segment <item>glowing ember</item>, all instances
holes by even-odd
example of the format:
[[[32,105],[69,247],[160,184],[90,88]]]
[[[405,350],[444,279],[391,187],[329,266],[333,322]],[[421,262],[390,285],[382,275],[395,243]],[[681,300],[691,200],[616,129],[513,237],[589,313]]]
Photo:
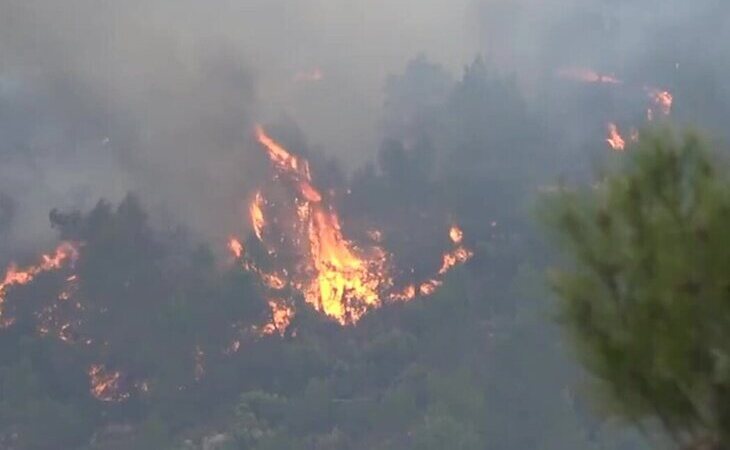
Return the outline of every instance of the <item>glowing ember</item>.
[[[384,272],[385,252],[375,250],[367,254],[356,251],[353,245],[343,237],[337,215],[324,204],[323,197],[312,184],[307,162],[300,161],[272,139],[267,136],[261,128],[257,128],[258,141],[265,147],[271,160],[278,171],[289,178],[297,189],[297,218],[303,222],[294,227],[303,235],[294,240],[304,244],[297,251],[305,256],[304,261],[294,278],[293,285],[302,292],[307,302],[320,311],[344,324],[356,322],[369,307],[379,305],[379,289],[386,286],[389,281]],[[263,282],[272,288],[279,289],[285,284],[279,277],[270,276]],[[253,204],[258,203],[259,195]]]
[[[591,69],[579,67],[567,67],[557,71],[557,75],[562,78],[568,79],[580,82],[591,83],[621,84],[623,82],[611,75],[600,74]]]
[[[302,294],[308,305],[343,325],[354,324],[367,312],[382,305],[384,301],[410,300],[418,294],[430,295],[443,283],[437,279],[395,290],[390,272],[392,256],[377,245],[366,247],[354,244],[343,235],[338,214],[312,182],[308,162],[294,155],[264,132],[262,127],[256,127],[257,140],[265,149],[278,175],[276,179],[281,180],[293,191],[290,199],[280,202],[266,202],[261,192],[257,192],[250,206],[250,213],[254,234],[270,249],[271,263],[279,268],[262,270],[254,262],[247,259],[244,263],[246,270],[257,274],[266,288],[279,292],[289,286]],[[296,312],[282,300],[273,300],[268,303],[272,311],[272,322],[260,329],[262,334],[283,333]],[[461,245],[463,233],[455,224],[448,233],[457,248],[447,253],[439,275],[443,275],[451,268],[468,260],[473,254]],[[367,233],[373,241],[379,242],[383,235],[375,229]],[[273,223],[279,225],[269,229],[264,216],[274,214]],[[229,244],[230,249],[238,258],[237,246]],[[280,255],[286,255],[287,261],[280,261]],[[288,214],[282,205],[290,207]]]
[[[617,126],[613,123],[609,123],[607,127],[608,129],[608,136],[606,139],[606,141],[611,148],[616,151],[621,151],[625,150],[625,140],[621,135],[619,131]]]
[[[419,288],[419,292],[423,295],[430,295],[434,293],[438,287],[440,287],[443,283],[439,280],[434,279],[421,284]]]
[[[108,371],[105,366],[101,364],[94,364],[89,367],[88,373],[90,384],[90,393],[98,400],[106,402],[118,402],[123,401],[129,398],[129,393],[121,389],[121,373],[117,371]]]
[[[473,256],[473,252],[463,247],[459,247],[454,250],[443,255],[443,259],[442,266],[438,272],[441,276],[445,274],[454,267],[467,261]]]
[[[3,305],[9,288],[18,285],[24,285],[30,283],[37,275],[41,273],[60,269],[63,265],[69,263],[73,264],[78,258],[78,250],[76,246],[69,242],[62,242],[56,249],[53,254],[46,254],[42,255],[41,260],[37,265],[31,266],[21,269],[12,263],[7,269],[2,282],[0,282],[0,328],[4,328],[13,324],[15,319],[3,317]]]

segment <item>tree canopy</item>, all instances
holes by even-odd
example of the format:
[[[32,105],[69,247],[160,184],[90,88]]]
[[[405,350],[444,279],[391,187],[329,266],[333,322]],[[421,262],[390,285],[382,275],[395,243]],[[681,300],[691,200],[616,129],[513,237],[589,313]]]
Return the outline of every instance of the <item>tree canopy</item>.
[[[560,299],[560,319],[570,332],[586,368],[596,376],[614,412],[651,432],[659,429],[675,443],[690,448],[727,448],[730,444],[730,249],[730,182],[726,164],[710,151],[710,145],[693,131],[679,135],[667,129],[645,133],[620,166],[608,171],[592,188],[580,191],[565,189],[542,205],[545,219],[569,255],[568,261],[552,273],[552,284]]]

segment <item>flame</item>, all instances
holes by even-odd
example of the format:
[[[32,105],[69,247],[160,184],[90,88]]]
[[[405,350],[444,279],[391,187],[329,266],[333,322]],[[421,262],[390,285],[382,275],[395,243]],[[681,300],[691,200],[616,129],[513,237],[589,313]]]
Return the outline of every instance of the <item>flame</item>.
[[[390,297],[394,300],[403,301],[408,301],[416,297],[416,286],[412,284],[408,285],[399,292],[395,293]]]
[[[118,371],[110,371],[102,364],[92,364],[88,370],[88,374],[90,382],[90,393],[98,400],[106,402],[118,402],[123,401],[129,398],[130,394],[121,388],[121,373]]]
[[[443,255],[443,260],[442,265],[439,271],[439,275],[443,275],[445,274],[454,267],[467,261],[473,256],[473,252],[465,248],[460,246],[452,251],[447,253]]]
[[[0,328],[4,328],[13,324],[15,319],[3,317],[3,305],[9,288],[18,285],[24,285],[30,283],[38,274],[59,269],[67,263],[73,264],[78,258],[79,253],[77,246],[69,242],[62,242],[55,250],[53,254],[42,254],[40,262],[36,265],[26,267],[22,269],[18,268],[15,264],[11,264],[7,269],[2,282],[0,282]]]
[[[419,292],[423,295],[430,295],[434,293],[438,287],[440,287],[443,283],[442,281],[433,279],[423,283],[419,287]]]
[[[278,274],[274,273],[267,273],[259,271],[259,274],[264,284],[270,288],[276,290],[280,290],[286,288],[287,282],[283,275]]]
[[[453,243],[455,244],[459,244],[462,242],[463,238],[463,231],[456,225],[452,225],[449,231],[449,236]]]
[[[562,78],[568,79],[581,82],[590,83],[621,84],[621,80],[611,75],[604,74],[600,74],[592,69],[580,67],[567,67],[558,70],[557,75]]]
[[[257,139],[267,150],[270,159],[278,169],[287,172],[298,172],[299,168],[299,161],[293,156],[283,147],[266,134],[262,127],[257,126],[255,130]]]
[[[294,192],[294,197],[280,204],[290,204],[294,212],[281,217],[292,221],[288,227],[279,227],[266,231],[267,224],[263,214],[281,203],[266,203],[261,192],[257,192],[250,206],[252,226],[257,237],[271,249],[269,253],[274,265],[282,263],[278,260],[280,253],[299,262],[286,261],[286,269],[261,270],[255,262],[249,260],[244,263],[244,268],[257,274],[266,288],[277,292],[289,286],[302,294],[306,303],[316,310],[344,325],[354,324],[371,309],[378,308],[386,301],[410,300],[418,294],[430,295],[443,283],[437,279],[407,286],[399,290],[394,289],[391,273],[391,255],[375,244],[364,249],[344,236],[337,212],[313,184],[307,161],[296,156],[266,134],[263,128],[259,126],[255,129],[257,140],[265,150],[278,175]],[[259,329],[261,334],[282,334],[296,312],[282,300],[270,300],[269,305],[272,312],[272,322]],[[449,231],[449,235],[456,248],[445,255],[439,276],[471,257],[472,253],[461,245],[463,233],[455,224]],[[368,234],[374,242],[382,240],[382,232],[371,230]],[[278,214],[272,222],[280,224]],[[230,250],[237,255],[235,248],[229,243]],[[293,247],[279,250],[282,245]]]
[[[655,88],[645,88],[649,97],[659,111],[665,116],[670,116],[673,103],[673,95],[668,91]],[[648,119],[652,121],[653,115],[653,111],[650,107],[648,111]]]
[[[254,200],[250,206],[250,211],[251,221],[255,234],[260,241],[264,240],[263,239],[263,229],[266,223],[264,217],[263,211],[264,199],[259,190],[255,195]]]
[[[387,279],[383,271],[384,253],[375,251],[369,255],[356,251],[352,243],[344,238],[337,214],[327,207],[320,192],[312,185],[308,164],[299,160],[271,138],[266,135],[262,128],[258,127],[257,134],[259,141],[265,148],[276,169],[293,180],[301,199],[297,209],[297,217],[305,222],[296,227],[303,231],[300,241],[307,242],[301,250],[307,256],[301,276],[294,284],[303,294],[306,301],[316,309],[344,324],[356,322],[369,306],[376,306],[380,304],[378,291],[382,284],[387,284]],[[264,282],[272,288],[280,288],[286,283],[274,276]]]
[[[229,249],[236,259],[240,259],[244,253],[244,247],[242,243],[238,239],[234,238],[230,238],[228,245]]]
[[[625,146],[626,144],[624,139],[621,135],[615,123],[609,123],[607,127],[608,131],[608,136],[606,139],[606,141],[611,148],[616,151],[621,151],[625,150]]]
[[[271,310],[272,321],[264,326],[262,329],[262,334],[269,335],[277,333],[281,336],[285,335],[286,330],[289,326],[294,316],[294,309],[286,304],[282,299],[273,299],[268,301],[268,304]]]

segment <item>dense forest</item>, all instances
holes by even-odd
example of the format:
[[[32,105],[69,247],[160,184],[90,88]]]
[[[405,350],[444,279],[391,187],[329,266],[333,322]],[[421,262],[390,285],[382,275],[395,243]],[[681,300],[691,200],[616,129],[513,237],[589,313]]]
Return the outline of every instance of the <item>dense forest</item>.
[[[113,88],[84,81],[65,69],[46,77],[29,70],[29,89],[14,88],[0,65],[0,263],[0,450],[371,450],[646,450],[650,448],[724,449],[729,437],[725,238],[730,199],[724,144],[730,97],[723,81],[728,52],[721,44],[697,53],[696,42],[710,40],[728,6],[707,0],[700,13],[651,28],[651,36],[679,36],[676,40],[654,39],[640,57],[608,63],[620,50],[578,60],[537,58],[539,88],[527,89],[517,67],[501,68],[498,49],[478,56],[456,73],[420,54],[382,80],[377,146],[355,164],[321,145],[296,114],[276,114],[258,124],[247,104],[256,101],[255,79],[225,51],[204,57],[197,67],[143,65],[153,89],[134,88],[130,103],[111,101]],[[276,244],[301,244],[284,233],[292,216],[309,225],[325,221],[354,255],[376,249],[373,261],[387,261],[387,299],[368,282],[347,289],[368,291],[367,301],[339,315],[311,298],[310,288],[295,277],[312,275],[295,262],[302,254],[275,249],[262,235],[263,212],[287,206],[293,208],[266,225],[283,236]],[[621,29],[600,10],[575,8],[546,33],[541,54],[550,56],[575,30],[595,32],[583,42],[570,38],[579,56]],[[103,190],[71,189],[69,202],[53,187],[83,177],[109,179]],[[313,83],[317,103],[326,103],[321,73],[296,74],[295,83]],[[494,26],[520,12],[503,5],[482,11]],[[43,148],[54,141],[84,162],[75,165]],[[0,45],[0,55],[14,61],[25,52]],[[107,151],[129,171],[107,171]],[[30,219],[29,206],[42,209],[42,227]],[[171,87],[157,81],[156,70],[177,80]],[[690,123],[708,131],[678,132]],[[134,101],[145,106],[135,116]]]
[[[31,284],[11,289],[4,310],[12,309],[17,322],[2,333],[2,395],[3,441],[8,448],[184,448],[186,440],[199,445],[206,436],[224,435],[230,448],[418,448],[554,448],[600,446],[622,437],[609,424],[596,420],[576,390],[579,375],[551,322],[543,272],[549,254],[531,218],[532,199],[542,181],[533,174],[537,165],[552,163],[535,161],[540,137],[489,119],[500,116],[507,122],[541,129],[510,81],[492,74],[481,59],[468,66],[461,80],[452,83],[438,67],[419,57],[402,76],[389,81],[388,90],[398,108],[410,107],[403,98],[419,85],[429,93],[433,84],[445,84],[444,98],[429,102],[434,108],[417,113],[435,124],[416,125],[424,131],[407,148],[400,136],[386,138],[376,162],[347,177],[334,161],[310,156],[316,184],[352,191],[341,205],[344,229],[365,217],[383,226],[387,246],[406,265],[437,268],[450,220],[458,222],[475,257],[446,276],[443,287],[431,296],[386,306],[365,316],[357,325],[344,327],[310,309],[300,297],[294,299],[298,313],[285,332],[242,341],[237,352],[227,352],[236,326],[255,325],[269,314],[260,281],[181,229],[154,226],[141,199],[131,194],[116,206],[103,200],[90,211],[51,211],[50,224],[60,240],[84,243],[74,267],[40,274]],[[77,277],[72,297],[84,306],[53,316],[74,321],[73,332],[61,339],[37,334],[37,312],[73,274]],[[89,389],[89,366],[101,365],[101,376],[120,375],[97,399]],[[305,154],[309,151],[285,125],[271,127],[293,149]],[[497,129],[501,138],[484,154],[480,143],[495,139]],[[245,247],[255,248],[256,240],[252,233]],[[512,429],[517,422],[526,426],[522,433]],[[518,141],[521,155],[512,149]]]

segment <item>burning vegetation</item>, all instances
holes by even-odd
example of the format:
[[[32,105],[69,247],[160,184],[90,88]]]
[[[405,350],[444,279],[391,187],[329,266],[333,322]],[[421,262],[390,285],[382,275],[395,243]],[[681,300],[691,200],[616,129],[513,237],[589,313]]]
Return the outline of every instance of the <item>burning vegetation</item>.
[[[644,86],[640,88],[636,85],[628,84],[612,75],[601,74],[592,69],[581,67],[567,67],[558,70],[556,73],[559,78],[578,82],[620,86],[633,92],[644,92],[650,103],[646,110],[646,120],[650,122],[657,117],[667,117],[671,115],[674,98],[670,91],[652,86]],[[621,133],[616,123],[612,121],[606,124],[607,134],[605,141],[610,149],[616,151],[626,150],[627,140]],[[636,142],[638,138],[638,131],[632,127],[628,142]]]
[[[177,300],[175,292],[183,288],[180,281],[191,276],[167,273],[159,251],[164,241],[145,226],[146,217],[132,197],[125,200],[115,212],[103,201],[88,215],[52,213],[50,218],[65,240],[52,252],[42,255],[37,264],[21,267],[11,263],[0,284],[0,319],[3,328],[10,328],[16,323],[16,310],[23,309],[23,317],[32,320],[37,335],[63,342],[69,348],[83,349],[90,395],[103,403],[123,402],[136,395],[160,389],[160,379],[154,377],[150,363],[140,364],[136,357],[118,355],[131,351],[130,344],[143,345],[165,355],[167,346],[181,347],[184,340],[189,351],[176,357],[189,367],[189,379],[173,379],[165,389],[183,390],[205,382],[211,365],[240,351],[243,345],[267,336],[297,336],[291,326],[302,304],[342,326],[356,324],[365,314],[388,303],[402,302],[433,294],[443,283],[443,278],[450,270],[468,261],[474,254],[466,245],[463,231],[455,224],[444,230],[446,252],[434,264],[434,275],[417,280],[412,270],[398,270],[393,254],[382,246],[384,232],[368,227],[364,243],[348,238],[333,200],[334,190],[323,191],[314,183],[307,160],[292,153],[260,128],[256,128],[256,138],[274,168],[271,181],[253,193],[248,209],[252,236],[248,245],[233,236],[227,243],[228,252],[258,282],[264,305],[262,312],[247,316],[243,309],[235,317],[217,311],[217,304],[206,305],[210,317],[226,323],[213,341],[203,342],[181,330],[180,342],[149,340],[157,331],[154,307],[166,314]],[[43,273],[56,274],[42,289],[47,293],[39,301],[25,302],[19,286],[30,285]],[[217,275],[200,273],[200,277],[188,280],[195,292],[208,282],[214,291]],[[131,337],[123,320],[108,321],[122,312],[138,331]],[[159,297],[160,305],[147,303]],[[236,295],[251,295],[242,291]]]
[[[5,298],[9,289],[15,286],[25,285],[31,282],[41,273],[58,270],[67,265],[72,266],[79,254],[78,245],[68,242],[63,242],[51,253],[42,255],[38,264],[29,266],[24,268],[20,268],[16,265],[12,264],[7,268],[2,282],[0,282],[0,328],[6,328],[14,323],[15,319],[9,315],[4,309]],[[67,300],[69,293],[64,291],[59,294],[58,298],[62,300]],[[68,281],[73,282],[75,278],[69,277]]]
[[[410,300],[419,295],[430,295],[442,284],[441,277],[454,267],[467,261],[474,254],[463,245],[463,232],[455,225],[448,231],[455,248],[444,255],[442,265],[435,277],[416,284],[396,285],[392,255],[376,243],[383,237],[379,230],[369,230],[368,235],[379,237],[368,244],[356,243],[345,237],[338,214],[333,205],[313,183],[308,161],[293,154],[268,135],[262,127],[256,127],[256,140],[265,150],[275,172],[272,181],[284,188],[284,194],[269,201],[262,191],[257,191],[249,207],[251,226],[256,237],[266,250],[264,261],[245,255],[242,244],[235,238],[228,243],[233,256],[242,261],[244,269],[258,276],[262,284],[278,298],[285,294],[299,294],[314,309],[344,325],[355,324],[364,314],[388,302]],[[272,322],[263,327],[264,334],[283,333],[296,312],[279,299],[269,301],[272,313]],[[272,189],[272,196],[279,192]]]

